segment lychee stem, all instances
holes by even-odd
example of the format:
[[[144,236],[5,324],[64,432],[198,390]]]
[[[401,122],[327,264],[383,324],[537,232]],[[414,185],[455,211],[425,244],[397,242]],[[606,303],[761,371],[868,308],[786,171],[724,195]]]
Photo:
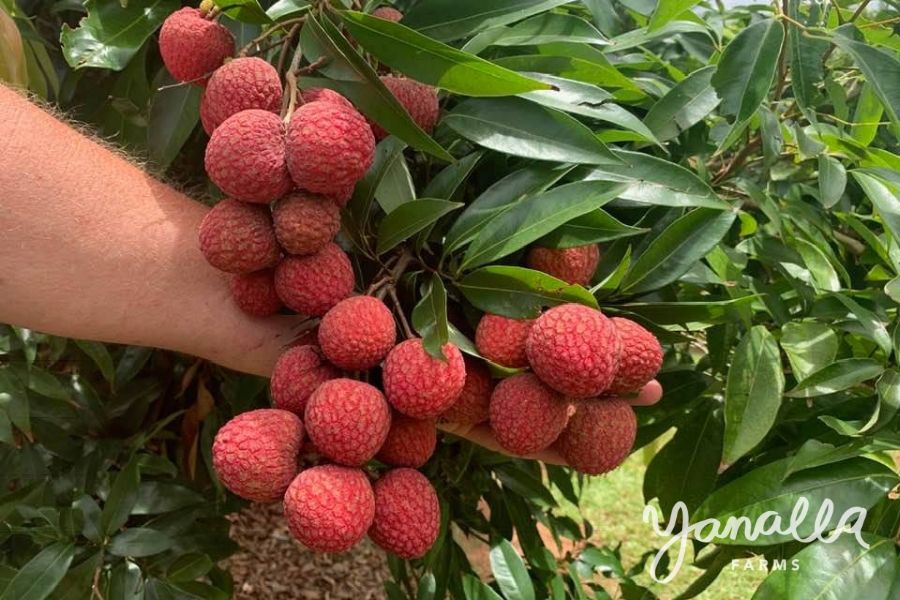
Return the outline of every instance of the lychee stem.
[[[405,315],[402,305],[396,292],[396,288],[392,285],[388,286],[388,292],[395,307],[404,335],[408,340],[416,337]]]
[[[297,33],[302,25],[302,23],[295,24],[284,38],[276,69],[279,74],[283,71],[290,46]]]
[[[267,28],[240,49],[238,55],[242,57],[247,55],[250,50],[253,46],[256,46],[270,36],[280,30],[284,30],[288,33],[287,27],[297,24],[301,24],[305,20],[305,16],[282,21]]]

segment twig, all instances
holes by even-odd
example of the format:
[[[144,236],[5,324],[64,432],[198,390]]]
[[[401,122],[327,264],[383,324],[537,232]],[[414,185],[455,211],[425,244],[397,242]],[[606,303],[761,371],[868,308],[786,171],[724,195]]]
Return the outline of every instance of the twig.
[[[307,74],[312,73],[328,63],[330,59],[327,57],[323,56],[318,58],[314,61],[308,65],[299,69],[298,72],[300,74]]]
[[[398,259],[388,276],[390,281],[389,285],[383,287],[374,295],[382,300],[388,292],[394,287],[413,259],[411,252],[407,249],[405,249]]]
[[[843,26],[844,22],[844,21],[843,17],[841,13],[841,9],[836,0],[830,0],[830,2],[834,7],[836,11],[837,15],[838,24]]]
[[[301,23],[305,20],[305,16],[287,20],[275,24],[267,28],[261,33],[241,48],[238,54],[240,56],[246,56],[250,49],[261,42],[280,29],[285,29],[288,25],[292,25],[297,23]]]
[[[855,255],[860,255],[865,252],[866,246],[858,240],[839,231],[835,230],[834,229],[833,234],[836,240],[846,247],[848,251]]]
[[[301,23],[295,24],[284,38],[282,47],[277,64],[276,71],[280,74],[283,70],[291,43],[302,25]]]
[[[391,276],[387,275],[378,280],[371,285],[366,289],[365,295],[372,295],[383,286],[391,281]]]
[[[856,10],[852,15],[849,20],[852,24],[862,13],[869,4],[871,0],[863,0],[860,4]]]
[[[774,99],[777,103],[781,99],[785,88],[787,72],[786,53],[787,55],[787,46],[784,42],[779,54],[777,70],[778,76],[774,94]],[[788,7],[788,0],[782,0],[782,12],[786,14]]]
[[[406,318],[402,305],[396,292],[396,288],[391,284],[388,288],[388,292],[394,305],[404,334],[407,339],[411,339],[417,337],[412,330]]]
[[[282,117],[285,123],[289,121],[296,105],[298,92],[297,85],[297,73],[302,56],[302,45],[298,44],[285,77],[286,78],[285,91],[283,98]]]
[[[749,141],[732,159],[728,165],[720,170],[714,178],[712,182],[714,186],[723,181],[745,162],[750,155],[761,143],[761,137],[757,136]]]

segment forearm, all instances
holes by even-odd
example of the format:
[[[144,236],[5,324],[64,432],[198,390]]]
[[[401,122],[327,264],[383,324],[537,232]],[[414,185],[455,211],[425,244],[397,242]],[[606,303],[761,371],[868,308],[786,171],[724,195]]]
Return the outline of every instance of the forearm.
[[[296,317],[253,319],[240,312],[231,300],[226,277],[206,264],[197,246],[197,227],[208,208],[149,176],[124,158],[86,137],[7,88],[0,86],[0,293],[0,321],[63,336],[165,348],[198,355],[239,370],[267,375],[282,347],[291,341]]]

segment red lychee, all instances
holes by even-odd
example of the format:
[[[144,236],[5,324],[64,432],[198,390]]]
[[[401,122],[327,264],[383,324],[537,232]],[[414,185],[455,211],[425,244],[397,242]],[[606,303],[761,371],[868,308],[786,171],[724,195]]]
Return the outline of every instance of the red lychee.
[[[304,103],[321,102],[332,103],[346,108],[355,110],[355,108],[349,100],[339,93],[328,88],[309,88],[302,91],[301,95]]]
[[[533,324],[526,343],[526,351],[531,368],[543,382],[563,394],[573,398],[586,398],[596,396],[608,388],[614,377],[618,365],[619,341],[613,324],[598,310],[578,304],[564,304],[548,310]]]
[[[375,502],[372,487],[365,473],[361,469],[332,465],[321,465],[302,471],[293,481],[284,496],[284,511],[291,533],[304,545],[314,551],[338,553],[346,551],[362,539],[371,525],[375,514]]]
[[[392,414],[391,425],[387,438],[376,456],[379,461],[395,466],[418,468],[426,464],[434,452],[436,446],[437,434],[435,421],[431,419],[421,420],[408,417],[396,411]]]
[[[337,196],[361,179],[371,164],[374,156],[374,138],[364,118],[354,109],[350,109],[333,102],[313,102],[300,106],[292,115],[287,132],[287,165],[294,182],[300,188],[330,196]]]
[[[245,274],[240,274],[232,276],[231,285],[232,297],[240,309],[246,313],[253,316],[264,317],[276,314],[283,306],[275,290],[273,269],[266,269]]]
[[[490,372],[484,365],[468,356],[464,356],[466,380],[461,394],[451,407],[440,415],[440,419],[446,422],[472,425],[481,423],[489,419],[489,411],[490,399],[493,389],[493,383]]]
[[[292,186],[285,160],[284,126],[278,115],[264,110],[250,109],[234,114],[215,129],[206,148],[205,167],[210,179],[226,194],[239,200],[266,204],[279,198],[288,192]]]
[[[534,320],[530,319],[513,319],[497,315],[486,313],[481,318],[476,329],[475,345],[478,351],[485,358],[500,365],[511,368],[520,368],[528,365],[525,347],[527,338]]]
[[[209,136],[226,119],[239,112],[250,109],[258,109],[276,113],[280,112],[282,100],[282,86],[278,73],[272,65],[257,57],[242,57],[229,61],[217,69],[210,78],[201,99],[200,109],[203,126]]]
[[[450,407],[460,395],[465,383],[466,373],[462,355],[457,347],[451,343],[445,344],[441,350],[445,360],[440,360],[429,355],[425,349],[421,339],[409,339],[399,344],[392,349],[385,360],[383,367],[383,386],[388,400],[395,409],[413,418],[424,419],[436,417]]]
[[[212,449],[212,461],[220,481],[232,492],[246,499],[259,502],[273,502],[281,497],[298,471],[297,459],[303,440],[303,425],[299,417],[290,412],[274,409],[259,409],[239,414],[221,427],[215,437]]]
[[[398,22],[402,20],[403,16],[403,13],[395,8],[390,6],[382,6],[371,12],[372,16],[394,22]]]
[[[405,559],[420,558],[425,555],[437,539],[440,529],[441,516],[440,505],[436,492],[426,477],[417,471],[409,468],[401,468],[388,471],[373,486],[375,501],[375,515],[368,533],[371,539],[383,549]]]
[[[247,204],[231,199],[226,199],[214,206],[204,217],[199,228],[200,250],[208,262],[217,269],[227,272],[243,274],[261,270],[273,266],[278,262],[280,253],[268,209],[264,207]]]
[[[212,72],[222,65],[223,61],[234,53],[234,39],[229,30],[218,22],[205,18],[199,10],[189,7],[184,7],[168,16],[161,27],[159,35],[159,48],[164,64],[174,79],[180,82],[189,82],[204,86]]]
[[[662,364],[663,352],[659,342],[653,334],[637,323],[625,318],[615,317],[610,319],[616,328],[620,344],[620,351],[617,371],[613,381],[607,390],[606,394],[618,394],[638,391],[646,384],[656,376]]]
[[[339,192],[327,196],[334,201],[338,206],[342,208],[346,206],[353,196],[355,189],[355,183],[349,185]]]
[[[570,466],[583,473],[594,475],[605,473],[619,466],[627,457],[635,441],[637,424],[635,414],[629,403],[621,399],[588,400],[577,403],[575,412],[554,446]]]
[[[277,293],[286,306],[302,314],[313,316],[321,316],[340,301],[352,293],[354,285],[354,274],[349,258],[340,247],[333,243],[329,243],[317,253],[306,256],[290,256],[281,261],[276,269],[275,280]]]
[[[382,393],[372,385],[352,379],[339,378],[323,382],[308,399],[303,419],[307,434],[321,454],[334,462],[349,466],[360,466],[374,457],[387,437],[391,421],[390,409]]]
[[[599,262],[599,247],[595,244],[580,246],[562,249],[556,249],[534,246],[529,250],[526,260],[526,264],[529,268],[543,272],[571,284],[588,285],[593,277]]]
[[[390,75],[380,76],[381,81],[392,93],[409,114],[413,121],[423,130],[429,134],[433,131],[439,116],[439,107],[436,89],[430,86],[411,79]],[[372,129],[376,139],[380,140],[388,136],[388,132],[375,123],[371,122]]]
[[[318,332],[319,345],[329,361],[341,368],[352,371],[368,369],[375,366],[384,358],[394,345],[396,340],[396,326],[390,309],[379,299],[369,296],[354,296],[341,301],[328,311],[321,321]]]
[[[325,361],[319,349],[311,345],[301,345],[290,348],[280,355],[273,369],[270,386],[273,404],[278,408],[290,411],[302,417],[309,397],[323,382],[339,377],[341,372]]]
[[[298,190],[276,202],[273,207],[273,219],[276,236],[283,249],[288,253],[296,255],[305,255],[317,252],[334,239],[340,228],[340,210],[334,202],[325,197]]]
[[[545,449],[554,442],[566,425],[570,405],[562,396],[544,384],[532,373],[523,373],[501,380],[494,389],[490,402],[490,424],[498,443],[509,452],[519,455],[525,455]]]

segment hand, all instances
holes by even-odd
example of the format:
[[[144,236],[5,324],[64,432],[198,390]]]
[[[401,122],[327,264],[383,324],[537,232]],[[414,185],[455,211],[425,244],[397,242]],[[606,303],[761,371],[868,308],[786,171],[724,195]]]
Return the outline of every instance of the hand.
[[[488,424],[484,423],[476,425],[471,425],[448,423],[439,423],[438,426],[442,431],[456,435],[491,450],[509,455],[497,442]],[[634,406],[649,406],[657,403],[662,398],[662,387],[657,380],[652,380],[642,388],[636,396],[621,397]],[[526,458],[557,465],[566,465],[565,461],[552,447],[540,452],[525,456]]]

